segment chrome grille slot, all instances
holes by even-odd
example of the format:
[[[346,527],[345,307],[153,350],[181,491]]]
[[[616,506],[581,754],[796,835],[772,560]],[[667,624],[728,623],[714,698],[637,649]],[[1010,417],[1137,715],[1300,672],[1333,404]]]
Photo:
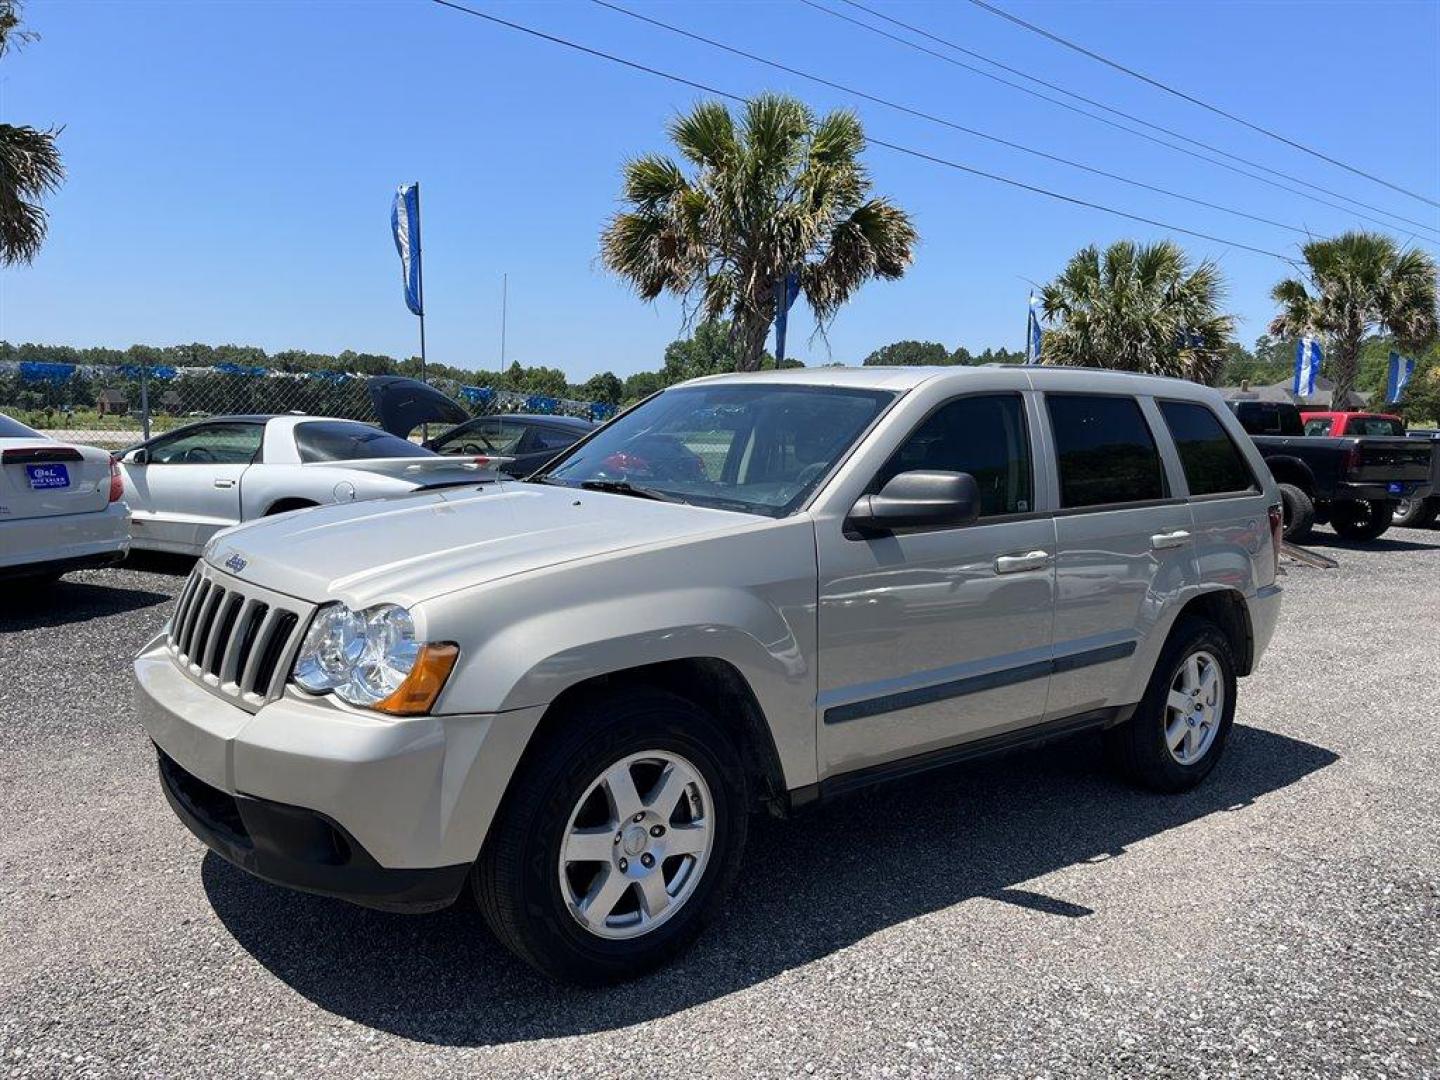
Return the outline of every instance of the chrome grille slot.
[[[170,624],[167,646],[180,668],[196,681],[251,711],[282,695],[301,634],[314,610],[313,605],[243,582],[201,562],[182,591]]]

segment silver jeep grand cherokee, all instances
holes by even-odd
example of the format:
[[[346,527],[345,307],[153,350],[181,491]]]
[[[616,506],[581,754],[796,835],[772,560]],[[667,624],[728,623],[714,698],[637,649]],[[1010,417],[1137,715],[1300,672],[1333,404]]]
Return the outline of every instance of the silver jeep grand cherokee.
[[[1263,461],[1215,392],[1182,381],[1074,369],[998,367],[958,369],[823,369],[707,378],[662,391],[600,429],[528,481],[477,484],[269,518],[216,536],[184,589],[170,622],[134,661],[143,723],[157,747],[163,790],[182,821],[223,858],[269,881],[396,911],[448,906],[468,884],[499,939],[543,973],[585,983],[631,976],[675,955],[719,909],[739,863],[751,810],[784,811],[867,784],[1041,738],[1096,728],[1127,775],[1163,792],[1190,789],[1216,765],[1234,717],[1237,677],[1251,672],[1277,624],[1279,499]]]

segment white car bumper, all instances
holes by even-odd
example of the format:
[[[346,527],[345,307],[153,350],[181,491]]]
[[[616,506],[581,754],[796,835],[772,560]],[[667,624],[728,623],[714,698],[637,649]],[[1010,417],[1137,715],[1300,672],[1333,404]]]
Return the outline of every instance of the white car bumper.
[[[130,513],[124,502],[113,502],[102,511],[43,517],[11,519],[0,517],[0,575],[9,576],[55,572],[105,565],[123,559],[130,547]]]

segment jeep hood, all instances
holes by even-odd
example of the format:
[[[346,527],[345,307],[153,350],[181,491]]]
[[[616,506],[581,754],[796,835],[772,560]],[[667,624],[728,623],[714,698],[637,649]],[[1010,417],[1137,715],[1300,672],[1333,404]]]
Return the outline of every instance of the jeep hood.
[[[463,486],[292,512],[222,531],[207,546],[204,557],[216,568],[269,589],[312,602],[340,599],[356,609],[380,602],[410,604],[462,588],[579,559],[720,532],[738,531],[763,525],[767,519],[739,513],[642,499],[629,496],[518,482],[501,482]]]

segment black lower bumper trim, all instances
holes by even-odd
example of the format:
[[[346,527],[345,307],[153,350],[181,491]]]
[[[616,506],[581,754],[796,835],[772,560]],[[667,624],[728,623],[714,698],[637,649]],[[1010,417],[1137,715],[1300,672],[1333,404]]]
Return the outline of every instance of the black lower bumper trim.
[[[382,867],[343,827],[317,811],[244,795],[230,795],[195,777],[157,747],[161,786],[170,805],[182,822],[218,856],[255,876],[277,885],[341,899],[365,907],[394,912],[421,913],[445,908],[454,902],[464,885],[470,863],[435,868],[399,869]]]

